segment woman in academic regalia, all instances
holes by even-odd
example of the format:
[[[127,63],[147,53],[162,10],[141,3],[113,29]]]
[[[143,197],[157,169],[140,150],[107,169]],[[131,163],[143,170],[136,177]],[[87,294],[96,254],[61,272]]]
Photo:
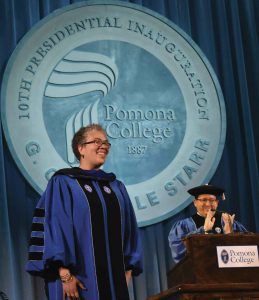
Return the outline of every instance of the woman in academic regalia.
[[[100,169],[104,163],[109,152],[110,146],[106,133],[100,125],[94,124],[81,128],[75,135],[72,142],[73,152],[80,162],[79,167],[58,170],[51,179],[36,208],[33,221],[29,252],[29,260],[27,264],[27,271],[33,275],[42,276],[45,280],[47,297],[51,300],[75,299],[96,300],[129,300],[129,296],[127,286],[132,275],[137,275],[142,272],[142,266],[141,249],[139,233],[133,208],[124,184],[117,179],[113,173],[107,173]]]

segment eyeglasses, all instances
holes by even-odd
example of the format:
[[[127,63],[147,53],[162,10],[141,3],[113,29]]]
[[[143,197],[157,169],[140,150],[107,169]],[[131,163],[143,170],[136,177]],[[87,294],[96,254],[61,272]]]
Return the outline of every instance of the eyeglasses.
[[[89,144],[94,144],[99,147],[101,147],[103,145],[107,146],[109,148],[111,147],[111,143],[110,143],[106,140],[102,141],[104,140],[98,139],[94,139],[94,140],[87,142],[82,143],[82,145]]]
[[[198,200],[205,204],[205,203],[210,202],[208,203],[213,204],[218,201],[217,199],[213,199],[203,198],[196,198],[196,200]]]

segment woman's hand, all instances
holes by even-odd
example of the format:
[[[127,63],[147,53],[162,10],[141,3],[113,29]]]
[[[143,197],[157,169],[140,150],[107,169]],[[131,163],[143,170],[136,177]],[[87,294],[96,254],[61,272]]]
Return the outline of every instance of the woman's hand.
[[[82,283],[73,275],[71,275],[70,270],[64,267],[60,267],[59,270],[59,275],[62,282],[63,294],[63,299],[67,299],[67,297],[72,300],[73,299],[80,299],[78,291],[78,286],[82,289],[86,289]]]
[[[62,282],[63,292],[63,297],[65,300],[67,296],[68,298],[69,299],[80,299],[78,291],[78,286],[82,289],[86,289],[82,283],[73,275],[70,281],[66,282]]]
[[[128,286],[132,276],[132,270],[128,270],[130,271],[126,271],[125,274],[127,285]]]

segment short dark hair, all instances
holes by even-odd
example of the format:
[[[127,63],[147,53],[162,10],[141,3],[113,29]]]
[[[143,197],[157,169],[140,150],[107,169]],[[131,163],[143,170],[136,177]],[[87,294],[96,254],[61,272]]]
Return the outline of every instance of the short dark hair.
[[[106,132],[101,125],[97,124],[91,124],[84,127],[81,127],[74,135],[72,141],[72,149],[74,154],[79,161],[80,159],[80,153],[78,149],[78,147],[79,145],[84,143],[86,139],[89,132],[92,131],[101,131],[105,133],[106,135]]]

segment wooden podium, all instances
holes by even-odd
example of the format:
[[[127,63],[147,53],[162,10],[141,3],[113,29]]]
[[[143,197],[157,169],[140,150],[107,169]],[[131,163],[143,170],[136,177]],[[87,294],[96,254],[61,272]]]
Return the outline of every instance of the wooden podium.
[[[219,268],[218,263],[217,250],[217,246],[243,246],[256,245],[258,252],[259,244],[259,234],[234,233],[227,235],[207,235],[203,234],[191,235],[184,240],[187,250],[185,258],[176,265],[168,274],[168,290],[152,297],[147,300],[207,300],[211,299],[216,300],[259,300],[259,267],[241,267]]]

